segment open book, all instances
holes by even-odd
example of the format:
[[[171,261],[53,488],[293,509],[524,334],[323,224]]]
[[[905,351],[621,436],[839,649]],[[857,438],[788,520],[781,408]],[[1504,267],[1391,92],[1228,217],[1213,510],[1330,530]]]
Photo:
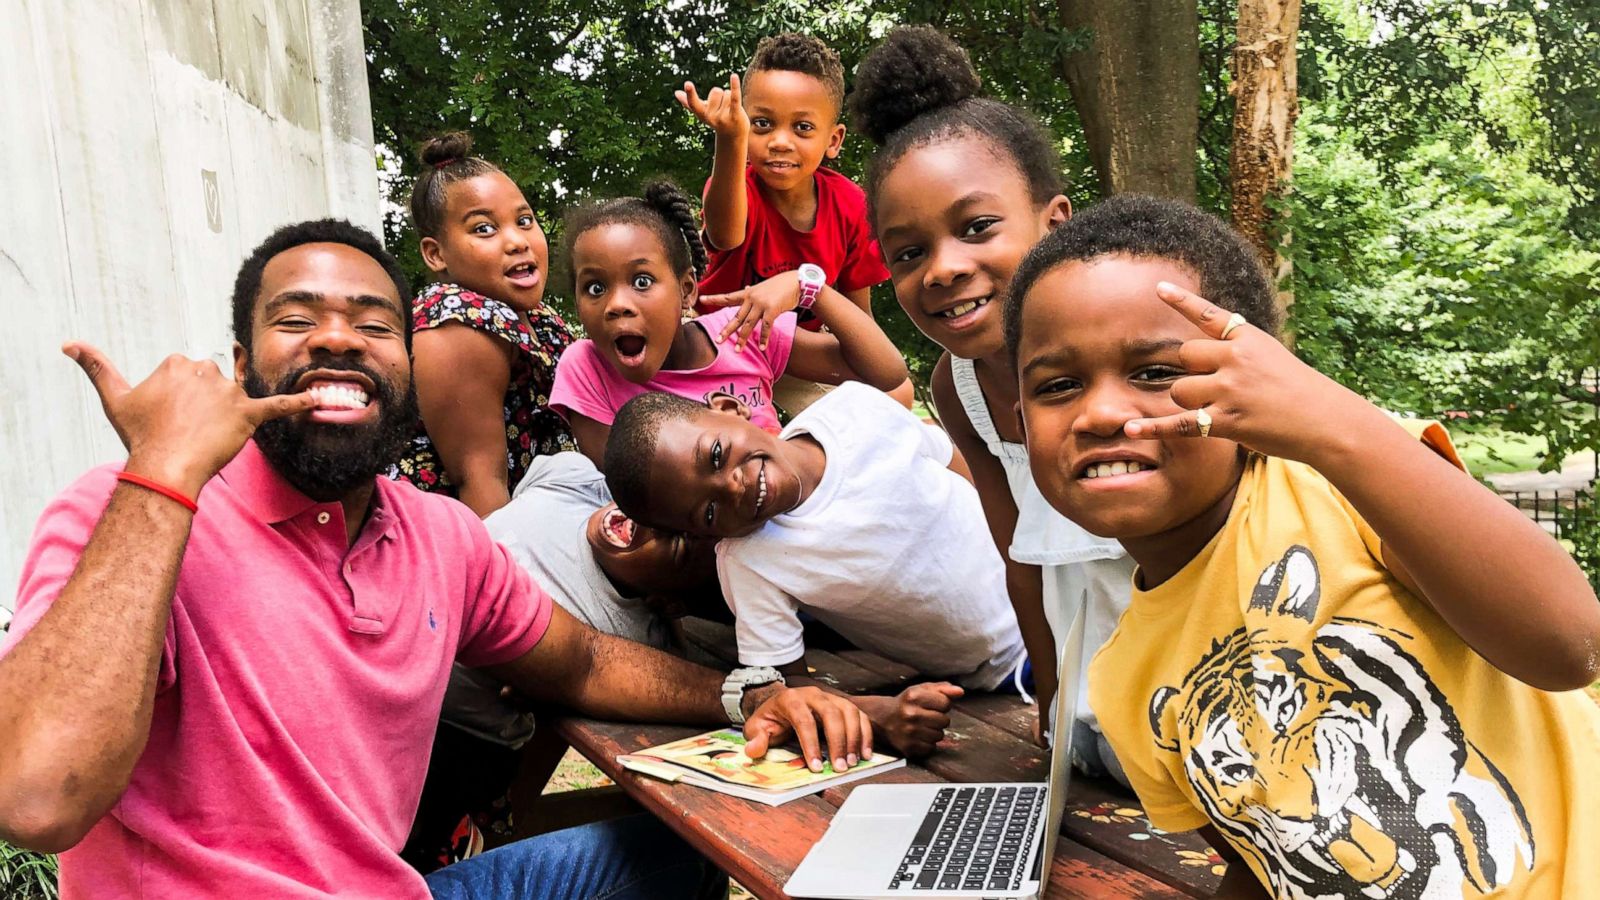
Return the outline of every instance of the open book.
[[[906,765],[903,759],[879,753],[844,772],[836,772],[826,760],[820,773],[810,772],[800,754],[782,747],[771,747],[763,759],[753,760],[744,754],[745,737],[738,730],[722,729],[616,757],[625,768],[671,782],[683,782],[770,805],[776,805],[838,785],[852,782]]]

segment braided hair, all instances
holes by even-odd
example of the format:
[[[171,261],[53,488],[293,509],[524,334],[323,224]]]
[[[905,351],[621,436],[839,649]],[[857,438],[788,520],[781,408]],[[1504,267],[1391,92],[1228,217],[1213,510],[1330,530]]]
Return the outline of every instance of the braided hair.
[[[655,181],[646,185],[642,197],[625,197],[572,209],[566,215],[563,242],[563,256],[575,278],[575,268],[571,265],[573,248],[579,236],[597,227],[612,224],[632,224],[651,229],[660,241],[674,274],[692,273],[697,281],[707,271],[707,254],[699,232],[699,221],[690,198],[669,181]]]
[[[869,214],[876,223],[875,199],[886,175],[910,149],[937,142],[973,136],[992,146],[995,158],[1011,165],[1027,181],[1033,201],[1041,206],[1066,190],[1058,151],[1048,131],[1029,113],[1011,104],[978,96],[982,83],[965,50],[932,26],[904,26],[895,29],[859,63],[850,100],[852,126],[880,148],[868,165],[865,189],[869,199]]]
[[[471,155],[472,139],[466,132],[456,131],[433,137],[423,144],[417,155],[424,168],[412,186],[410,208],[413,223],[421,237],[437,237],[442,226],[446,210],[448,185],[502,170],[486,160]]]

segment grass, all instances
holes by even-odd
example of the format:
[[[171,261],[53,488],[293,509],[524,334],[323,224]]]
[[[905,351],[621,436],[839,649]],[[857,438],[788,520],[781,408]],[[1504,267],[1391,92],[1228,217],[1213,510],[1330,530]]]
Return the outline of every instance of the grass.
[[[56,857],[14,847],[0,839],[0,896],[10,900],[54,900],[58,897]]]
[[[1543,460],[1546,450],[1544,439],[1506,432],[1493,428],[1485,428],[1480,430],[1454,432],[1452,437],[1463,460],[1470,472],[1480,478],[1485,475],[1535,470]]]

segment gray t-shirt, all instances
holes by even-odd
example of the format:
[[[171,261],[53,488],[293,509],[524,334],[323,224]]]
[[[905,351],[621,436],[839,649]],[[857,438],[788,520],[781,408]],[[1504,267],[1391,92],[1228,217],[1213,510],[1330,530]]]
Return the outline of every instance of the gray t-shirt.
[[[488,531],[568,613],[603,632],[660,648],[667,647],[671,635],[665,622],[647,610],[639,598],[625,598],[618,592],[594,558],[586,536],[586,520],[611,499],[602,475],[587,457],[573,451],[535,458],[507,505],[484,519]]]
[[[638,598],[625,598],[616,590],[594,558],[586,536],[586,519],[611,500],[602,475],[582,453],[567,452],[536,458],[507,505],[484,519],[489,532],[563,609],[597,630],[659,648],[668,647],[671,632],[665,621],[647,611]],[[491,675],[456,664],[451,674],[441,713],[442,721],[487,740],[515,748],[528,741],[534,731],[534,717],[500,695],[501,685]]]

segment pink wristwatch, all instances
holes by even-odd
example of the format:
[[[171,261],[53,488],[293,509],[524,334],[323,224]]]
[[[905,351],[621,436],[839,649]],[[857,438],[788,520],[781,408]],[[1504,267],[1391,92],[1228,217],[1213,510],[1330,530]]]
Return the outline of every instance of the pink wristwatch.
[[[795,307],[799,310],[809,310],[814,305],[826,283],[826,274],[818,265],[807,263],[801,265],[798,270],[800,289],[799,298]]]

